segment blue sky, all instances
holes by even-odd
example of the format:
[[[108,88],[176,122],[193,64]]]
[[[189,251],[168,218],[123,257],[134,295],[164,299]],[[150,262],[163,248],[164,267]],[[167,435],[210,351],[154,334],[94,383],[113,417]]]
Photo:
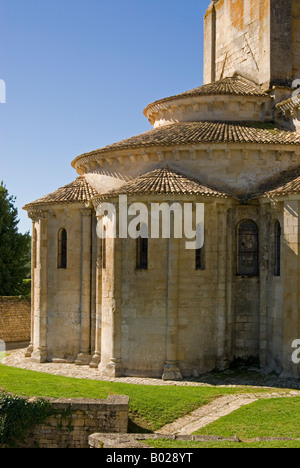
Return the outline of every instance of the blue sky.
[[[200,86],[203,82],[203,17],[210,0],[0,0],[0,78],[6,82],[6,103],[0,105],[0,175],[10,194],[15,196],[20,220],[19,228],[22,233],[31,229],[31,222],[22,208],[25,204],[51,192],[75,179],[77,175],[70,163],[78,155],[146,131],[152,128],[142,112],[150,102]]]

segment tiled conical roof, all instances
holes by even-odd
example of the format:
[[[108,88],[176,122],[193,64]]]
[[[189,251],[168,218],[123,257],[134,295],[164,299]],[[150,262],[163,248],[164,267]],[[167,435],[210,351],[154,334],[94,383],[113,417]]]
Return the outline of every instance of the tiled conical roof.
[[[300,133],[283,130],[270,123],[254,122],[204,122],[200,122],[186,122],[176,123],[152,129],[144,133],[121,141],[88,153],[78,156],[72,163],[74,168],[78,160],[117,151],[141,148],[145,149],[153,147],[175,147],[179,145],[192,145],[206,143],[245,143],[264,144],[287,145],[300,145]]]
[[[210,95],[230,95],[253,96],[257,97],[262,96],[268,96],[267,94],[261,91],[260,87],[253,83],[240,76],[236,76],[232,77],[228,77],[218,81],[207,84],[201,86],[185,92],[176,96],[185,96]]]
[[[92,199],[98,193],[89,185],[84,176],[79,176],[76,180],[41,198],[35,201],[24,206],[24,209],[27,210],[33,207],[38,206],[56,204],[75,204],[86,203]]]
[[[129,195],[161,194],[170,195],[203,195],[223,197],[227,197],[228,194],[200,183],[184,175],[169,169],[170,168],[162,168],[140,175],[135,179],[126,183],[120,188],[110,191],[106,194],[98,197],[105,197],[116,196],[124,194]]]
[[[211,83],[203,85],[179,94],[161,99],[154,102],[150,104],[145,108],[144,113],[146,116],[149,109],[157,104],[161,104],[166,102],[188,97],[215,95],[249,96],[256,97],[269,97],[269,95],[261,91],[260,87],[254,83],[240,76],[235,76],[231,77],[227,77],[216,82]]]

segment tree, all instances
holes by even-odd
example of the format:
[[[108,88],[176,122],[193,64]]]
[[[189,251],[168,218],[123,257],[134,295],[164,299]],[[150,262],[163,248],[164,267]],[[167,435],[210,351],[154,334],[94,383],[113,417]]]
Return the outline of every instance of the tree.
[[[28,295],[28,286],[30,275],[31,238],[29,233],[22,234],[18,232],[18,211],[15,207],[15,196],[10,196],[2,181],[0,187],[0,296],[5,296]]]

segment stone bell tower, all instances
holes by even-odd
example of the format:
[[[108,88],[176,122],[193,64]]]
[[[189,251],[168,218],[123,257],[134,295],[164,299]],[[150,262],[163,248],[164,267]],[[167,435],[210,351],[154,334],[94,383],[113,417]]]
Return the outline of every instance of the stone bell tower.
[[[239,74],[259,84],[266,90],[276,86],[290,87],[293,81],[300,78],[300,0],[212,0],[205,16],[204,25],[204,84],[216,81],[235,74]]]

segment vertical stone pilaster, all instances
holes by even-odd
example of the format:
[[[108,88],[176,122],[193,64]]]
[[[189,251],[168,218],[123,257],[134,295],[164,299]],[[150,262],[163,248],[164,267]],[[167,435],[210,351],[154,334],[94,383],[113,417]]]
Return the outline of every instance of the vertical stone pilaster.
[[[216,312],[217,314],[217,368],[222,369],[226,368],[228,364],[228,337],[227,330],[228,326],[227,319],[227,287],[226,289],[227,282],[227,271],[226,267],[227,263],[227,207],[224,203],[217,206],[218,220],[218,285],[217,308]]]
[[[97,304],[96,300],[97,292],[97,286],[96,282],[97,274],[97,260],[98,254],[97,235],[96,231],[97,221],[96,217],[92,211],[92,219],[91,226],[92,224],[91,243],[91,302],[91,352],[93,356],[96,346],[95,342],[96,334],[96,312]]]
[[[34,321],[34,292],[35,272],[36,264],[37,258],[36,260],[37,248],[37,238],[36,234],[35,221],[33,217],[31,215],[32,223],[32,231],[31,254],[31,332],[30,343],[25,352],[25,357],[31,357],[31,355],[33,351],[33,341],[34,327],[33,329]]]
[[[102,282],[102,320],[101,343],[101,348],[105,349],[105,353],[101,352],[101,361],[98,368],[101,374],[108,377],[118,377],[123,375],[122,356],[122,264],[122,240],[118,235],[118,212],[116,218],[117,227],[116,230],[117,236],[114,238],[107,238],[105,243],[106,247],[106,266]]]
[[[280,86],[285,85],[289,87],[293,79],[293,36],[292,27],[293,21],[292,6],[293,0],[270,0],[270,30],[271,34],[270,39],[270,67],[271,69],[270,84],[275,84]]]
[[[47,301],[48,297],[47,284],[48,252],[48,212],[44,212],[39,215],[38,227],[37,252],[37,261],[34,282],[34,296],[33,325],[33,350],[31,357],[35,362],[42,363],[47,361]]]
[[[283,272],[284,278],[284,300],[283,323],[283,367],[282,376],[292,376],[299,379],[300,371],[300,366],[292,361],[292,354],[294,350],[292,347],[293,340],[300,339],[299,294],[299,239],[300,235],[299,226],[299,200],[291,201],[284,201],[284,259],[283,257],[284,266]]]
[[[166,360],[164,370],[162,377],[163,380],[182,380],[182,376],[178,364],[178,290],[179,286],[178,282],[179,276],[179,255],[180,249],[179,245],[180,239],[175,239],[171,236],[168,240],[168,274],[166,306],[167,313],[166,336]]]
[[[227,275],[226,280],[226,301],[227,323],[227,332],[228,358],[230,362],[235,354],[235,338],[236,340],[235,323],[236,318],[235,315],[235,303],[233,299],[233,269],[235,265],[233,260],[235,255],[234,240],[235,242],[235,230],[233,209],[229,208],[227,215],[227,245],[226,268]]]
[[[97,236],[97,249],[96,272],[96,313],[95,336],[95,349],[93,357],[89,367],[97,368],[100,362],[101,356],[101,336],[102,314],[102,240]]]
[[[260,226],[259,245],[259,266],[260,272],[259,295],[259,358],[261,367],[265,367],[267,364],[267,294],[267,285],[269,266],[269,254],[270,250],[269,239],[270,213],[269,215],[266,204],[261,204],[259,211]]]
[[[216,20],[215,1],[213,0],[209,6],[205,16],[204,25],[204,84],[210,83],[216,81]]]
[[[92,240],[92,224],[91,215],[92,213],[90,209],[81,209],[82,221],[82,245],[81,249],[82,255],[81,278],[81,305],[80,309],[81,315],[81,328],[80,347],[80,351],[75,362],[78,365],[86,365],[90,363],[91,359],[91,262]]]

